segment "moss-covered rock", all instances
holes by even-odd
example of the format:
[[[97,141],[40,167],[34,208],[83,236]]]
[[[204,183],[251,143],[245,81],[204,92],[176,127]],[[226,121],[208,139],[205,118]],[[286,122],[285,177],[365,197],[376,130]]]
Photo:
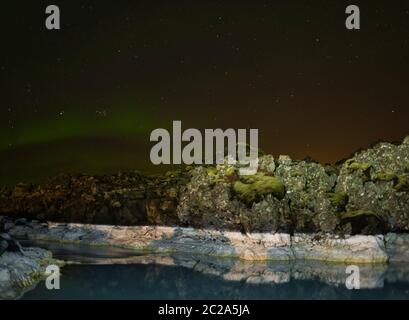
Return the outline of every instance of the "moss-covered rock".
[[[396,173],[389,171],[385,171],[387,172],[379,172],[374,174],[372,180],[376,182],[379,181],[387,181],[385,182],[393,181],[397,179],[397,177]]]
[[[364,210],[354,210],[356,211],[351,211],[345,212],[341,214],[341,220],[355,218],[365,216],[372,216],[377,218],[380,219],[382,218],[382,215],[378,213],[372,211]]]
[[[226,177],[231,177],[235,175],[235,173],[236,175],[238,170],[234,167],[230,167],[226,169],[225,174]]]
[[[259,157],[258,167],[258,171],[266,173],[268,175],[274,175],[275,170],[276,168],[276,164],[273,156],[271,155],[266,155]]]
[[[349,159],[336,166],[324,165],[311,161],[296,161],[287,156],[279,156],[277,163],[272,155],[259,156],[259,172],[252,176],[240,176],[240,164],[224,162],[215,166],[193,166],[150,177],[137,172],[131,172],[100,176],[74,175],[59,175],[40,185],[28,184],[0,188],[0,214],[60,222],[75,222],[99,224],[134,225],[175,225],[221,229],[256,231],[321,232],[375,232],[385,223],[388,231],[409,232],[409,145],[407,137],[402,145],[379,143],[368,149],[357,152]]]
[[[293,232],[310,232],[318,229],[327,232],[333,232],[338,224],[338,218],[336,214],[336,208],[332,206],[327,194],[332,192],[337,178],[336,173],[327,171],[323,165],[313,162],[295,161],[286,156],[280,156],[279,161],[279,165],[276,169],[276,175],[281,178],[286,187],[286,194],[285,199],[289,205],[291,214],[292,228]]]
[[[348,200],[349,198],[346,192],[334,192],[328,194],[328,197],[332,205],[333,206],[339,211],[345,210],[346,205],[348,204]]]
[[[407,191],[407,176],[406,169],[409,158],[409,145],[404,143],[402,144],[394,144],[381,142],[368,149],[362,150],[354,154],[352,158],[346,161],[341,167],[336,186],[336,192],[343,192],[347,193],[349,200],[345,210],[353,212],[360,210],[371,212],[382,213],[389,230],[409,231],[409,195]],[[356,170],[351,170],[351,165],[355,163]],[[368,168],[365,172],[362,170]]]
[[[278,199],[283,199],[285,195],[285,187],[283,183],[279,178],[265,175],[261,173],[256,174],[251,176],[245,176],[241,177],[240,181],[234,182],[233,188],[235,192],[242,201],[249,204],[254,202],[259,199],[264,195],[271,194]]]
[[[395,190],[399,192],[408,192],[409,190],[409,174],[402,174],[397,177],[397,183],[394,187]]]
[[[241,225],[245,226],[244,230],[248,231],[255,230],[259,232],[290,232],[292,229],[291,215],[289,209],[288,203],[284,200],[279,200],[271,194],[265,195],[261,201],[253,203],[250,210],[247,214],[243,214],[247,211],[242,211],[243,213],[240,217],[241,221]]]
[[[357,162],[353,160],[350,160],[346,162],[346,167],[349,171],[353,171],[360,170],[365,171],[372,167],[370,163],[362,162]]]
[[[223,178],[223,174],[213,167],[211,169],[203,167],[198,167],[191,171],[191,179],[185,186],[179,198],[179,202],[176,211],[178,218],[178,223],[185,226],[189,226],[201,228],[230,229],[238,229],[240,225],[240,203],[236,200],[232,199],[231,190],[231,183]],[[209,170],[211,173],[209,176]]]
[[[54,265],[63,266],[64,262],[52,258],[51,252],[38,248],[25,248],[24,252],[7,252],[0,257],[0,300],[5,299],[18,299],[23,294],[34,287],[41,280],[46,278],[46,267],[49,265]]]

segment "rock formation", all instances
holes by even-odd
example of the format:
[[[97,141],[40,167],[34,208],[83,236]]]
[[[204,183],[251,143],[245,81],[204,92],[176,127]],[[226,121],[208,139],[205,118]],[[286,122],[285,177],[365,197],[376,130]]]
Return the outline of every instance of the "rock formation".
[[[210,166],[186,167],[163,175],[147,176],[137,172],[131,172],[105,176],[63,175],[53,178],[42,184],[20,184],[14,187],[0,187],[0,215],[45,221],[121,225],[164,225],[248,232],[333,233],[341,235],[356,234],[372,234],[409,231],[409,136],[401,144],[379,143],[368,149],[357,152],[350,158],[335,166],[319,164],[309,159],[298,161],[284,155],[275,160],[271,155],[261,155],[258,173],[252,176],[239,176],[239,167],[226,164]]]

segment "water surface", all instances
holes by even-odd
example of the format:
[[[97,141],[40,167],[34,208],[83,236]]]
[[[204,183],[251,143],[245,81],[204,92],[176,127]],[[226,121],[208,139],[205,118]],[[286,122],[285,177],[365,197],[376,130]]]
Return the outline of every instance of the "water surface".
[[[22,299],[187,299],[393,299],[409,299],[409,268],[405,264],[379,265],[361,265],[361,290],[348,290],[345,285],[346,273],[346,265],[316,262],[249,262],[233,259],[219,259],[202,256],[179,256],[141,255],[129,250],[105,248],[93,249],[71,245],[40,244],[54,252],[57,258],[75,262],[62,268],[61,290],[47,290],[43,281],[33,290],[24,295]]]

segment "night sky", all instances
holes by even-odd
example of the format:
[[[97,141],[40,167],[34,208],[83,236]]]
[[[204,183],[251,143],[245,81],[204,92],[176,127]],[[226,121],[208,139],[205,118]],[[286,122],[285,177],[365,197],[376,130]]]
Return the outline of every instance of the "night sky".
[[[54,1],[10,1],[1,4],[0,104],[0,185],[22,181],[36,181],[50,175],[66,172],[101,173],[135,169],[150,172],[167,168],[152,168],[149,158],[151,130],[160,127],[170,128],[173,120],[182,120],[183,128],[259,128],[259,146],[265,151],[274,155],[287,154],[299,159],[310,156],[323,163],[334,162],[377,140],[397,141],[409,134],[409,1],[238,1],[109,1]],[[52,3],[61,8],[61,30],[51,32],[45,28],[45,7]],[[345,8],[350,4],[359,5],[361,10],[361,31],[348,31],[345,27]]]

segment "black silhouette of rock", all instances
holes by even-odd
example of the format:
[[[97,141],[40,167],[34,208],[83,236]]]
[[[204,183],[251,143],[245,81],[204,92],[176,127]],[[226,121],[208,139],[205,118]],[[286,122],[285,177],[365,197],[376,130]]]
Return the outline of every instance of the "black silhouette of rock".
[[[10,222],[10,220],[5,217],[0,217],[0,256],[6,251],[23,253],[23,251],[22,247],[18,241],[13,238],[7,233],[5,233],[5,227],[4,227],[6,224],[11,225],[12,223],[13,227],[15,224]]]

